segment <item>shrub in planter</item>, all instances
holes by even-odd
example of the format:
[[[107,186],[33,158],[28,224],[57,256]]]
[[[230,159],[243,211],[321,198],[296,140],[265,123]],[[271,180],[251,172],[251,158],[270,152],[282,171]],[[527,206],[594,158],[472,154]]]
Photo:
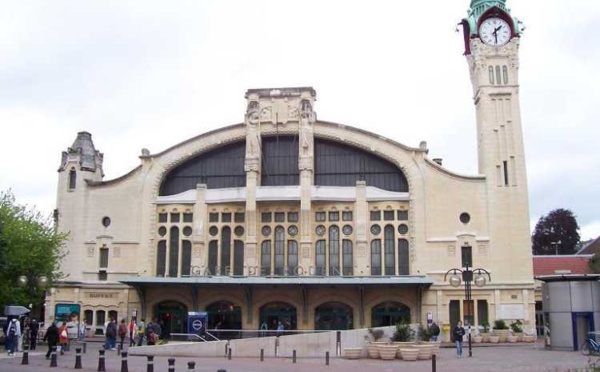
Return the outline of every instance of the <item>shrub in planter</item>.
[[[396,330],[392,338],[392,341],[401,342],[408,342],[413,340],[415,335],[414,331],[411,327],[409,323],[402,321],[396,324]]]

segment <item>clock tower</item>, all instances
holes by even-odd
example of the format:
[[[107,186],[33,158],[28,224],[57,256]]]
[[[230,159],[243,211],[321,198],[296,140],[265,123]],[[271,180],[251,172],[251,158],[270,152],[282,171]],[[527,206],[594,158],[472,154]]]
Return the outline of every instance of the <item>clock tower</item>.
[[[495,277],[504,276],[508,280],[532,278],[527,178],[519,99],[519,50],[521,31],[520,22],[510,14],[510,10],[505,5],[506,0],[472,0],[467,18],[461,21],[464,31],[465,55],[468,63],[473,90],[473,98],[476,111],[479,173],[486,177],[486,186],[489,199],[489,210],[488,215],[491,250],[497,256],[493,258],[499,261],[507,260],[507,273],[496,273]],[[524,266],[510,264],[510,262],[522,262]]]

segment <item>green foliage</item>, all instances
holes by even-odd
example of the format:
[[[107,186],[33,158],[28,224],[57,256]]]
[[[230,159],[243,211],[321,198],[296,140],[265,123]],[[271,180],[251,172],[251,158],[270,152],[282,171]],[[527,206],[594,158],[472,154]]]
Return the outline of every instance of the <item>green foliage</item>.
[[[372,341],[377,341],[383,338],[385,334],[384,335],[384,331],[382,329],[378,329],[368,328],[368,338]]]
[[[504,320],[499,319],[494,321],[494,330],[504,330],[509,329]]]
[[[579,227],[576,218],[570,210],[564,209],[555,209],[546,216],[542,216],[538,221],[535,227],[532,238],[533,250],[533,255],[574,254],[576,245],[580,242]]]
[[[427,327],[427,328],[420,324],[418,327],[417,333],[417,337],[420,341],[424,341],[427,342],[430,340],[431,336],[431,327]]]
[[[401,321],[396,324],[396,330],[392,338],[392,341],[403,342],[407,342],[413,340],[415,336],[415,332],[410,326],[410,324],[404,321]]]
[[[489,332],[490,325],[489,322],[485,321],[483,321],[481,325],[483,328],[483,332],[485,333]]]
[[[65,234],[58,234],[53,227],[50,218],[43,218],[40,213],[31,208],[17,204],[14,196],[10,191],[4,192],[0,191],[0,284],[0,310],[6,305],[13,304],[25,306],[31,304],[35,306],[42,303],[44,295],[46,289],[32,283],[24,287],[18,285],[17,278],[22,275],[31,278],[38,278],[43,275],[49,279],[49,284],[63,276],[59,269],[62,256],[61,249],[66,238]]]
[[[521,333],[523,332],[522,323],[520,320],[516,320],[516,321],[511,323],[510,326],[511,329],[513,333]]]

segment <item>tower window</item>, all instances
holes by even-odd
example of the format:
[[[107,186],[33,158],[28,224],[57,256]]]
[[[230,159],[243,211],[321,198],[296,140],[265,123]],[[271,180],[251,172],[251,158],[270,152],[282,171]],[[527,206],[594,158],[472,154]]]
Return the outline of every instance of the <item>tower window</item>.
[[[503,67],[502,65],[503,78],[503,82],[505,85],[508,84],[508,70],[506,65],[504,65]]]
[[[104,247],[101,247],[99,250],[99,255],[100,253],[99,260],[99,267],[102,269],[106,269],[108,266],[108,260],[109,254],[108,256],[109,251],[108,248]]]
[[[73,169],[72,168],[69,172],[69,187],[68,185],[69,190],[74,190],[76,187],[76,171]]]
[[[489,80],[490,84],[494,84],[494,70],[493,66],[489,66]]]
[[[496,74],[496,82],[497,84],[501,84],[502,79],[501,78],[501,71],[500,66],[496,66],[495,68]]]
[[[509,185],[508,172],[508,165],[507,161],[503,161],[504,179],[504,185],[507,186]]]

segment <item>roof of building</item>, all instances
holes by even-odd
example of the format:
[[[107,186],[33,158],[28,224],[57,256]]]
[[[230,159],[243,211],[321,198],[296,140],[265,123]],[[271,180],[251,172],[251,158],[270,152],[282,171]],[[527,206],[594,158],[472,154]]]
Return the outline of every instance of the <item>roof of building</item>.
[[[535,277],[547,275],[568,274],[591,274],[592,272],[588,262],[592,259],[593,255],[547,255],[539,256],[533,256],[533,268]]]
[[[600,237],[597,237],[597,238],[590,241],[582,247],[582,249],[577,252],[577,255],[593,255],[597,252],[600,252]]]

